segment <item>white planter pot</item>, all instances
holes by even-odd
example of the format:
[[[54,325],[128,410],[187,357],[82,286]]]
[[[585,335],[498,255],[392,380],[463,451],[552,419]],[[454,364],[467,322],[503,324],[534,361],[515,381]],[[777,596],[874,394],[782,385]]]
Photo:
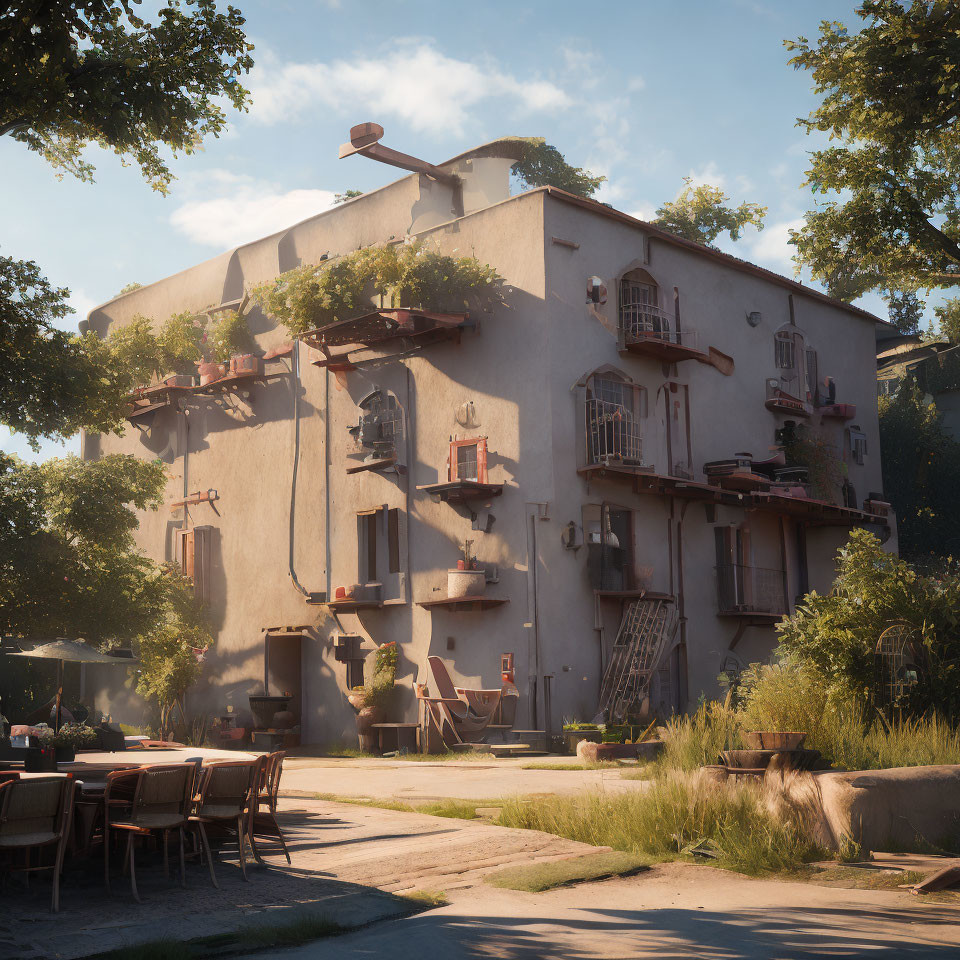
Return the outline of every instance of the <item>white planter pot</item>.
[[[448,570],[448,598],[452,599],[473,596],[478,596],[484,594],[486,583],[486,575],[484,570],[457,570]]]

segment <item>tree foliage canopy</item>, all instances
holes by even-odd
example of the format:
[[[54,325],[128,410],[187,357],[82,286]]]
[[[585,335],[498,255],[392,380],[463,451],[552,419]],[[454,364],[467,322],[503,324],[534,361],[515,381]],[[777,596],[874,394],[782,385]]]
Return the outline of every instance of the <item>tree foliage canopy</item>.
[[[58,327],[56,323],[73,312],[66,302],[68,291],[52,287],[41,274],[37,264],[0,256],[0,371],[0,423],[25,436],[35,445],[40,437],[68,438],[83,426],[103,433],[119,428],[121,386],[115,382],[107,351],[92,333],[82,337],[69,334]]]
[[[240,12],[232,6],[218,14],[214,0],[167,0],[152,24],[138,15],[139,0],[52,0],[41,4],[20,0],[0,11],[0,135],[8,133],[55,166],[84,180],[92,179],[93,168],[82,156],[83,147],[93,142],[137,163],[148,183],[164,193],[173,177],[160,152],[160,145],[189,154],[208,135],[217,136],[227,123],[220,99],[242,110],[248,98],[239,78],[253,66]]]
[[[876,691],[875,650],[880,633],[895,622],[907,624],[915,633],[924,651],[925,669],[911,706],[920,711],[933,709],[955,717],[960,709],[960,568],[951,562],[932,574],[922,574],[904,560],[883,550],[878,538],[864,530],[854,530],[847,545],[839,551],[838,575],[830,595],[808,594],[792,614],[778,625],[781,652],[794,663],[811,665],[830,687],[869,704],[874,700]]]
[[[960,280],[960,199],[957,176],[960,161],[960,6],[947,0],[907,4],[893,0],[864,0],[855,11],[865,25],[853,34],[842,23],[823,21],[815,44],[802,37],[786,44],[795,54],[790,63],[811,73],[822,104],[807,118],[799,121],[810,132],[823,132],[839,144],[814,151],[806,182],[816,195],[828,198],[807,214],[804,226],[792,236],[798,258],[834,295],[848,300],[874,289],[896,291],[954,287]]]
[[[954,555],[960,556],[960,504],[957,499],[956,479],[960,474],[960,444],[946,434],[934,403],[921,385],[912,377],[906,377],[894,397],[881,397],[879,402],[880,436],[883,453],[883,490],[897,513],[899,549],[902,555],[912,559]],[[923,370],[931,377],[936,372]]]
[[[669,232],[689,240],[710,246],[721,233],[727,232],[733,241],[741,238],[744,227],[751,225],[762,231],[767,208],[754,203],[742,203],[738,206],[727,206],[729,198],[719,187],[707,185],[694,185],[685,177],[688,185],[675,200],[666,202],[657,210],[653,224]]]
[[[524,138],[523,143],[522,155],[511,167],[511,172],[522,185],[531,188],[546,186],[553,186],[585,198],[590,198],[606,180],[605,176],[593,175],[590,171],[570,165],[556,147],[546,143],[545,138]]]
[[[165,478],[161,464],[125,455],[110,455],[93,462],[69,457],[32,465],[0,453],[0,630],[33,637],[82,636],[93,642],[129,641],[153,624],[163,603],[155,566],[136,551],[133,536],[138,521],[132,509],[155,509],[162,501]]]

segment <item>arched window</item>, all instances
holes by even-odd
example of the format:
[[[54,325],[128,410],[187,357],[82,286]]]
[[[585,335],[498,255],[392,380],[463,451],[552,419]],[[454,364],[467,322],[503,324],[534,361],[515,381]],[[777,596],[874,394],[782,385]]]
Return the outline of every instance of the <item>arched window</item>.
[[[635,339],[645,336],[652,336],[659,339],[670,339],[671,328],[670,319],[661,307],[659,287],[651,275],[644,269],[635,269],[624,274],[620,281],[620,323],[625,335],[629,338]]]
[[[647,416],[646,389],[612,371],[592,373],[587,379],[585,406],[586,420],[587,462],[591,464],[617,462],[629,465],[642,465],[642,422]]]

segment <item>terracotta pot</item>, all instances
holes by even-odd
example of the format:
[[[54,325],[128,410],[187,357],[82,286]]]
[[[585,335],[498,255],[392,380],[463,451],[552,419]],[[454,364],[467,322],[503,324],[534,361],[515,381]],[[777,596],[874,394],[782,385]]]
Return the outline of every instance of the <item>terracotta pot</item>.
[[[364,707],[358,711],[356,719],[360,749],[365,752],[374,753],[379,751],[379,739],[378,732],[372,728],[374,724],[383,722],[384,713],[381,707],[370,706],[372,707]]]

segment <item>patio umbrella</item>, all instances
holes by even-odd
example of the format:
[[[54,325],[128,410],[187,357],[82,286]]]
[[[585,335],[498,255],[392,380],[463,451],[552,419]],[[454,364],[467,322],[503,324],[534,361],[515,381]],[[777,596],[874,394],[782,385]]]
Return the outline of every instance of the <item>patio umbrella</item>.
[[[112,656],[101,652],[89,646],[81,639],[74,640],[59,638],[55,640],[39,645],[30,650],[6,654],[10,656],[57,660],[57,682],[55,730],[59,730],[61,718],[61,707],[64,679],[64,662],[127,664],[139,661],[127,656]]]

